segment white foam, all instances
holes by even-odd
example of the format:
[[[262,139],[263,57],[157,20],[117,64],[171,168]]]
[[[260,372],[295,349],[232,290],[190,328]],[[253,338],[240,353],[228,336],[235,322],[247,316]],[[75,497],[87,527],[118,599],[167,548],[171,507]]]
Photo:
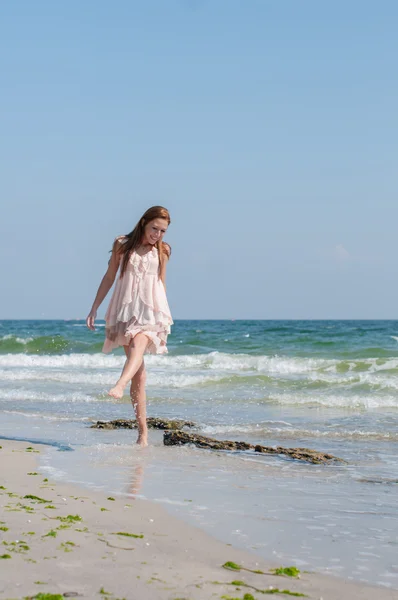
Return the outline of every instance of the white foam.
[[[0,381],[51,381],[75,384],[85,384],[100,387],[113,385],[116,379],[116,375],[114,371],[92,372],[76,371],[72,369],[70,371],[42,370],[27,369],[21,370],[12,370],[0,369]],[[197,373],[193,374],[185,373],[161,373],[148,371],[147,386],[157,386],[173,388],[181,388],[199,385],[212,381],[216,382],[223,379],[223,375]]]
[[[61,394],[51,394],[43,392],[21,389],[16,390],[0,390],[0,400],[11,401],[19,400],[26,401],[26,400],[31,401],[58,402],[94,402],[99,401],[97,397],[92,396],[78,392],[73,392]]]
[[[34,338],[30,337],[25,338],[17,337],[12,334],[8,334],[1,337],[0,336],[0,341],[3,340],[8,340],[12,339],[18,343],[25,345],[32,341],[33,341]]]
[[[68,383],[102,385],[109,385],[115,383],[115,374],[113,372],[92,372],[76,371],[72,369],[69,371],[61,371],[45,369],[36,370],[32,369],[12,370],[0,369],[0,381],[52,381]]]
[[[150,355],[145,357],[146,364],[150,367],[161,367],[167,370],[173,369],[179,371],[183,369],[196,370],[194,369],[240,373],[244,371],[259,372],[272,375],[302,375],[313,372],[337,372],[337,367],[343,363],[347,366],[347,372],[355,371],[359,363],[367,367],[366,371],[373,372],[394,369],[398,369],[398,358],[385,359],[383,362],[376,358],[371,358],[355,361],[343,361],[335,359],[310,358],[239,354],[212,352],[207,354],[185,355],[168,355],[164,356]],[[86,354],[80,353],[57,355],[33,355],[20,353],[0,355],[0,367],[27,367],[68,368],[72,367],[96,369],[119,368],[123,366],[125,359],[123,355]]]
[[[304,437],[329,438],[338,439],[342,438],[361,439],[370,439],[392,441],[398,441],[398,433],[390,432],[360,430],[358,429],[350,430],[340,429],[334,430],[304,429],[291,427],[269,427],[264,423],[260,423],[255,425],[251,424],[229,425],[208,425],[200,428],[200,431],[209,435],[222,435],[251,434],[257,437],[266,436],[281,437],[290,439]]]
[[[388,395],[375,397],[355,394],[350,395],[324,394],[311,395],[307,393],[273,393],[265,400],[288,405],[318,405],[339,408],[363,408],[367,409],[384,408],[398,408],[398,396],[394,395]]]
[[[288,427],[282,428],[284,427],[267,427],[265,423],[260,423],[256,424],[243,424],[215,425],[205,425],[199,429],[204,433],[209,434],[224,434],[247,433],[251,433],[255,434],[264,433],[285,431],[291,428],[290,424],[287,424]],[[277,421],[275,424],[280,423],[284,423]],[[265,422],[271,424],[274,422],[268,422]]]
[[[207,425],[199,430],[204,433],[210,435],[236,435],[242,433],[255,435],[256,437],[267,436],[278,437],[292,439],[305,437],[312,438],[324,438],[339,439],[343,438],[358,439],[368,439],[392,441],[398,441],[398,433],[377,431],[369,431],[361,429],[340,429],[332,430],[328,429],[324,430],[316,429],[303,429],[292,427],[267,427],[262,424],[256,425],[248,424],[246,425]]]
[[[108,356],[103,354],[85,354],[81,353],[57,355],[48,355],[10,354],[0,355],[0,367],[30,367],[35,368],[39,367],[56,368],[68,368],[72,367],[105,369],[106,368],[121,368],[126,360],[123,356],[112,355]]]
[[[384,375],[381,369],[378,373],[375,369],[369,372],[360,372],[353,374],[351,370],[345,374],[337,373],[321,372],[309,373],[307,379],[312,382],[329,383],[331,384],[358,385],[368,384],[366,385],[382,388],[389,388],[398,389],[398,376],[390,374]]]

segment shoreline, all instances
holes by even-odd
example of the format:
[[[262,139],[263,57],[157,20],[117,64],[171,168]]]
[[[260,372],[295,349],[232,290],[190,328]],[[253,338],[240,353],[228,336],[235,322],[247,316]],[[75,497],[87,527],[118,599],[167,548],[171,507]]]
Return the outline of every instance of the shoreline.
[[[53,483],[37,471],[36,456],[44,450],[42,445],[2,439],[0,453],[1,556],[11,556],[1,561],[2,571],[7,573],[7,581],[0,584],[0,599],[20,599],[45,593],[90,598],[161,600],[204,600],[208,598],[242,598],[249,593],[255,599],[271,593],[277,598],[287,598],[292,596],[273,592],[270,587],[305,595],[310,599],[321,600],[398,600],[398,590],[371,586],[317,573],[302,572],[299,579],[271,574],[270,569],[289,565],[271,564],[255,555],[219,541],[197,528],[169,514],[162,506],[148,500],[112,497],[73,484]],[[236,563],[245,568],[239,571],[226,570],[222,565],[228,562]],[[232,585],[232,581],[245,583]]]

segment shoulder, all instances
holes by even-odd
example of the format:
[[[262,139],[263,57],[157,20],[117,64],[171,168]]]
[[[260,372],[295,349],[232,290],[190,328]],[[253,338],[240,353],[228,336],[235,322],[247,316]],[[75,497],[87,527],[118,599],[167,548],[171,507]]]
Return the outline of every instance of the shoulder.
[[[127,241],[128,240],[127,236],[122,235],[120,236],[119,236],[114,239],[112,250],[114,250],[119,251]]]
[[[121,245],[127,242],[128,238],[127,236],[123,235],[119,236],[117,236],[114,241],[120,244]]]
[[[164,254],[166,254],[167,258],[170,258],[171,254],[171,248],[169,244],[165,242],[162,242],[162,249]]]

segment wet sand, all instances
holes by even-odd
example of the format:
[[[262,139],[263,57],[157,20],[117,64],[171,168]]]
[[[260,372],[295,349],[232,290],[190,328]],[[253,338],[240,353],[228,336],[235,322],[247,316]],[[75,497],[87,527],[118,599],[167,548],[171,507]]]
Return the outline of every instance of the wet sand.
[[[63,597],[156,600],[171,600],[242,599],[249,593],[255,600],[271,593],[276,598],[288,598],[292,595],[275,593],[276,588],[318,600],[398,600],[398,591],[349,582],[341,579],[308,572],[300,573],[300,579],[272,574],[272,568],[291,565],[269,564],[254,555],[221,542],[172,516],[156,503],[136,499],[112,498],[106,494],[48,481],[39,473],[36,459],[44,447],[23,442],[0,440],[0,541],[0,599],[33,597],[40,593],[55,594],[54,600]],[[239,571],[228,570],[222,566],[229,561],[244,567]]]

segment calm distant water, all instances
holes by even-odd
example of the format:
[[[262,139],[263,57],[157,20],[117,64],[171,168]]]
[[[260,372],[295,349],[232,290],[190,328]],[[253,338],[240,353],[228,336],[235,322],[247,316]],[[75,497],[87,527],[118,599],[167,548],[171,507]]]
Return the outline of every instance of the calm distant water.
[[[283,459],[242,454],[209,453],[189,448],[164,448],[160,432],[152,433],[152,447],[143,453],[131,445],[132,432],[98,432],[88,428],[90,420],[133,416],[127,395],[121,402],[107,398],[106,391],[116,380],[124,361],[121,350],[110,356],[101,354],[105,325],[101,321],[95,333],[88,331],[82,321],[0,321],[0,389],[1,435],[60,442],[76,452],[47,452],[41,467],[56,477],[78,481],[120,493],[136,493],[162,502],[182,516],[230,542],[253,549],[269,559],[292,562],[365,581],[398,587],[398,321],[177,321],[169,338],[169,356],[147,356],[149,415],[186,418],[195,421],[203,434],[270,445],[305,446],[330,452],[347,460],[344,466],[317,467]]]

